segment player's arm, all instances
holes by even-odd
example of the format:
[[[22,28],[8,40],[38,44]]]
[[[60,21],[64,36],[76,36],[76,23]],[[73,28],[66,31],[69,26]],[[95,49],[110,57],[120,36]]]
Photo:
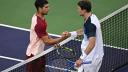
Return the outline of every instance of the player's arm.
[[[80,66],[83,61],[87,56],[93,49],[95,47],[96,39],[96,26],[92,24],[90,24],[86,29],[88,30],[86,31],[87,33],[86,34],[88,38],[89,43],[88,44],[88,45],[85,50],[85,53],[81,55],[79,59],[74,63],[76,63],[76,67],[80,67]],[[89,32],[87,32],[87,31],[88,31]]]
[[[49,38],[49,36],[47,35],[43,36],[41,38],[45,44],[53,45],[58,43],[62,41],[68,37],[65,36],[61,36],[63,37],[52,39],[54,38]]]
[[[89,39],[89,43],[85,51],[85,52],[87,55],[91,52],[95,45],[96,38],[94,37],[90,37]]]
[[[35,29],[35,31],[38,37],[42,40],[43,40],[44,43],[47,44],[53,45],[58,43],[67,38],[68,38],[68,36],[62,35],[62,37],[54,39],[53,39],[49,37],[47,31],[46,33],[46,28],[40,24],[36,24]]]
[[[86,48],[85,49],[85,54],[84,52],[83,56],[79,57],[82,59],[85,59],[88,54],[92,51],[95,46],[96,40],[96,26],[94,24],[90,24],[87,29],[88,31],[87,35],[88,41],[89,42]]]

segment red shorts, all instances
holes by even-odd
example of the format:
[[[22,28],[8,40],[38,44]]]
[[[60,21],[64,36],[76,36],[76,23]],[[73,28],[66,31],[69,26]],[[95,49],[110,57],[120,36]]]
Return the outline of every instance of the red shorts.
[[[26,67],[27,71],[25,72],[45,72],[45,66],[46,62],[45,57],[44,55],[43,57],[41,57],[27,64],[27,69]],[[32,56],[27,56],[27,59],[33,57],[35,55],[30,55]]]

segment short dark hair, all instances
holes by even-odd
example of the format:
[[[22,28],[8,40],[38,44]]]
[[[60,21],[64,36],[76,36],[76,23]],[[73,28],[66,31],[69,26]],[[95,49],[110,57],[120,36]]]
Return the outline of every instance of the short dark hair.
[[[92,6],[90,1],[88,0],[80,0],[77,5],[80,6],[80,7],[83,11],[84,8],[87,12],[91,12]]]
[[[48,4],[48,1],[46,0],[36,0],[35,2],[35,6],[38,11],[39,6],[40,8],[44,7],[45,4]]]

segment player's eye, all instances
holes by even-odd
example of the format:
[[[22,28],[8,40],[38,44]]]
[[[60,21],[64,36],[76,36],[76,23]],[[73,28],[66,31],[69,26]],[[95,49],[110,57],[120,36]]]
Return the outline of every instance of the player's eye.
[[[47,8],[49,8],[49,6],[44,7]]]

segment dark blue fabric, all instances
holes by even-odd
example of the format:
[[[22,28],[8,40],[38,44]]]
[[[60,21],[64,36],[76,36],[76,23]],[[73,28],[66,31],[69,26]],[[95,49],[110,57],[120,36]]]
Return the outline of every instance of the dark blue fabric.
[[[91,23],[91,18],[89,17],[87,21],[86,22],[85,24],[84,22],[84,32],[88,39],[90,37],[95,37],[96,35],[96,26],[95,25]]]

